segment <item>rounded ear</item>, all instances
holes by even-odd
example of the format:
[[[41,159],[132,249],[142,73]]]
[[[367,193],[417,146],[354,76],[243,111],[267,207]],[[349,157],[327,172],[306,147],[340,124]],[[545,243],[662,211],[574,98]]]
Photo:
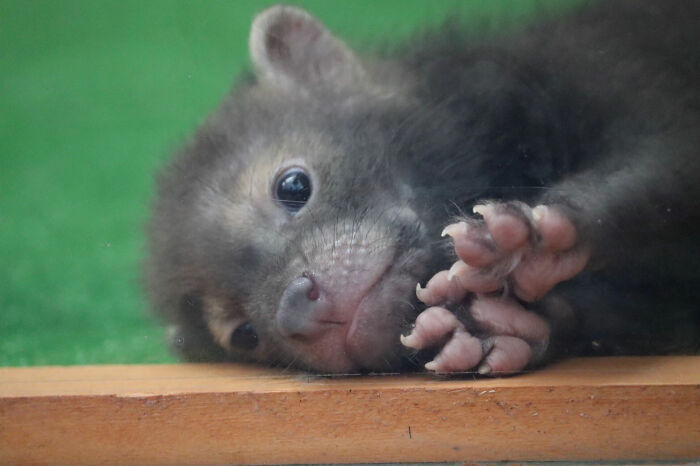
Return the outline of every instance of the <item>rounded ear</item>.
[[[363,77],[364,73],[361,65],[355,56],[345,44],[330,33],[320,22],[303,10],[288,6],[273,6],[259,14],[252,23],[249,44],[251,57],[259,77],[277,87],[291,90],[310,89],[318,86],[334,89],[341,89]]]

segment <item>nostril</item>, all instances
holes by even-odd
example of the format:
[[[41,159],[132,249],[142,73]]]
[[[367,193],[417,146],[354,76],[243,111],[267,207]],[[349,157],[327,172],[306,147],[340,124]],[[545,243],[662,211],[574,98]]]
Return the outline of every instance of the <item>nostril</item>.
[[[308,279],[311,283],[310,289],[308,291],[307,296],[309,300],[314,301],[318,300],[320,296],[320,290],[318,285],[314,279],[313,275],[309,272],[305,272],[301,275]]]
[[[325,298],[320,286],[310,273],[306,272],[288,284],[282,295],[278,307],[276,320],[279,331],[287,337],[298,339],[304,337],[308,337],[315,333],[319,328],[317,320],[322,313],[329,309],[330,304]]]
[[[281,308],[302,309],[308,306],[308,302],[316,300],[318,296],[316,296],[316,299],[312,299],[312,296],[319,294],[318,287],[314,280],[308,275],[308,274],[304,274],[301,276],[294,280],[288,285],[283,294],[280,304]]]

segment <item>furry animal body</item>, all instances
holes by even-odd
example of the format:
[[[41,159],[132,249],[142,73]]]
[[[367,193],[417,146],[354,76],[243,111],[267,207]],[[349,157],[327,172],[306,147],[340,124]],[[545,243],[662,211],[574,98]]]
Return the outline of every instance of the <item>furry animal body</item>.
[[[357,55],[313,17],[296,7],[277,6],[261,12],[251,27],[250,50],[256,73],[241,80],[162,173],[150,225],[146,274],[152,305],[171,328],[173,346],[188,360],[241,360],[329,373],[423,369],[441,372],[513,373],[570,354],[638,354],[698,351],[700,336],[700,47],[700,1],[605,1],[519,31],[483,38],[462,34],[456,26],[410,41],[392,54]]]

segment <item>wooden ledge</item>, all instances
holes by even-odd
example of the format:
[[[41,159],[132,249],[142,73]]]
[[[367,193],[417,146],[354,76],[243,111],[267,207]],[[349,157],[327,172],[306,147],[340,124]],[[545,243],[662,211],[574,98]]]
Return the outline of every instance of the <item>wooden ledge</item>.
[[[0,368],[0,463],[286,463],[544,460],[687,460],[700,458],[700,357],[584,358],[564,362],[534,373],[499,379],[441,379],[426,375],[311,377],[237,365],[81,366],[73,367]]]

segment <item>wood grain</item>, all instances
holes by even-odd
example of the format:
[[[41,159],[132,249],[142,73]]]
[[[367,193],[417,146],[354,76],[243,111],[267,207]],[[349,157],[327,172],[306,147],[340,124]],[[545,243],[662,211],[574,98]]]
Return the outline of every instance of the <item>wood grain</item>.
[[[74,367],[0,368],[0,462],[15,463],[288,463],[541,460],[687,460],[700,457],[700,357],[585,358],[567,361],[538,372],[503,379],[442,379],[424,375],[313,377],[239,365],[86,366]]]

